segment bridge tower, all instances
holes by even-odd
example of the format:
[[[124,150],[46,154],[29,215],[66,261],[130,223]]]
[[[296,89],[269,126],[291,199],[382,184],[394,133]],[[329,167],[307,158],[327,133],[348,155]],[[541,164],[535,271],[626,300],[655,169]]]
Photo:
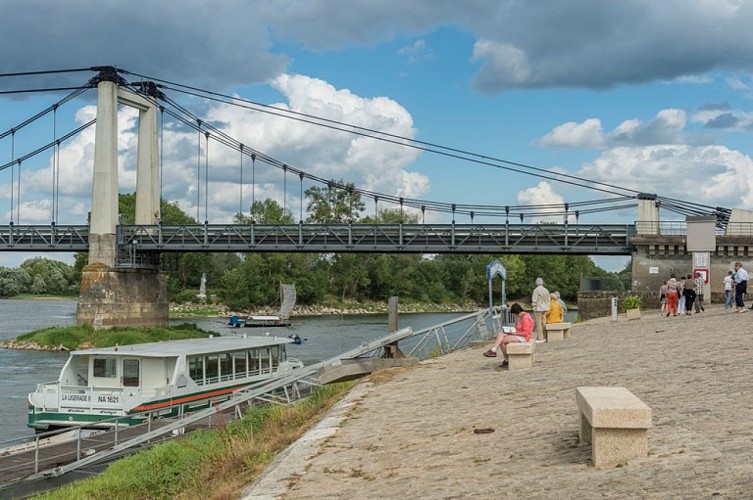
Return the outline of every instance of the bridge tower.
[[[117,112],[119,103],[139,110],[136,203],[136,224],[151,225],[158,223],[160,216],[160,204],[156,88],[147,89],[147,97],[128,89],[114,67],[104,67],[96,78],[98,91],[92,199],[89,232],[89,260],[83,271],[77,313],[77,324],[92,324],[96,329],[123,325],[138,326],[166,326],[168,321],[168,305],[164,275],[155,268],[118,267],[117,226],[119,222],[118,203],[118,139]]]

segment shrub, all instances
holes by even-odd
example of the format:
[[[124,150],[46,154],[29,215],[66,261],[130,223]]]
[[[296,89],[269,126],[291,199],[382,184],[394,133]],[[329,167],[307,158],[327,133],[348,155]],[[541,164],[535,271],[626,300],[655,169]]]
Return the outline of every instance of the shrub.
[[[641,297],[637,295],[627,295],[623,300],[623,306],[626,310],[631,309],[636,309],[640,308],[641,304]]]

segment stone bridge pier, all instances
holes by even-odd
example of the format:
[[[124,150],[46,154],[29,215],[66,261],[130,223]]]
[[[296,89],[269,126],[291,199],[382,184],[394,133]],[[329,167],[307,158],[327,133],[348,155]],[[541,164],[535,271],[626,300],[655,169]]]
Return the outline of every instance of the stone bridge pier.
[[[117,242],[118,207],[117,109],[119,103],[139,109],[136,206],[136,224],[152,225],[157,223],[160,215],[159,171],[157,137],[157,106],[155,100],[133,92],[129,88],[119,85],[122,81],[114,68],[104,68],[99,76],[92,199],[89,234],[89,261],[83,270],[77,312],[77,324],[91,324],[96,328],[107,328],[115,326],[166,326],[168,322],[168,304],[164,274],[155,269],[118,267]]]

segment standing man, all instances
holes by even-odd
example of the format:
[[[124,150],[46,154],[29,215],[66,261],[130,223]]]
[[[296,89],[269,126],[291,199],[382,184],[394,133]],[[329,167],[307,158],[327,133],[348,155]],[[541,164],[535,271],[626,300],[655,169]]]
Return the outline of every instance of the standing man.
[[[747,271],[743,268],[742,263],[739,261],[734,264],[735,271],[733,278],[735,285],[735,292],[736,312],[745,313],[746,309],[744,303],[744,296],[747,291],[747,284],[749,277]]]
[[[537,278],[535,282],[536,286],[532,295],[532,307],[535,317],[536,336],[537,342],[544,342],[545,338],[544,334],[546,321],[546,315],[550,308],[550,293],[543,285],[543,278]]]
[[[696,296],[695,288],[696,286],[695,280],[693,279],[692,274],[688,274],[685,278],[683,285],[683,295],[685,299],[685,315],[692,315],[693,304]]]
[[[704,306],[704,298],[705,280],[701,272],[696,272],[695,283],[695,291],[696,295],[695,310],[696,313],[700,313],[701,311],[705,311]]]

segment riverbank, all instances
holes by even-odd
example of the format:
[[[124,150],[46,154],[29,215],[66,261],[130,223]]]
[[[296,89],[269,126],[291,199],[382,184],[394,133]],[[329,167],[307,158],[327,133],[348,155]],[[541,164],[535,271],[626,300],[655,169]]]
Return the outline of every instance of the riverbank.
[[[533,369],[513,372],[498,370],[499,360],[482,358],[483,345],[424,362],[412,369],[393,369],[387,383],[379,382],[385,375],[362,382],[351,395],[351,400],[329,416],[338,423],[306,435],[271,467],[260,481],[246,490],[246,498],[375,498],[626,498],[749,498],[753,496],[753,432],[749,425],[753,399],[749,374],[752,367],[753,337],[750,333],[750,314],[736,314],[714,304],[703,313],[687,317],[661,318],[657,312],[645,311],[641,320],[602,318],[575,324],[569,341],[538,345]],[[648,435],[649,456],[617,468],[597,469],[590,464],[590,448],[578,446],[578,413],[574,395],[576,386],[625,386],[653,409],[653,426]],[[704,332],[715,332],[711,343],[698,343]],[[492,429],[491,433],[474,433],[476,429]]]

